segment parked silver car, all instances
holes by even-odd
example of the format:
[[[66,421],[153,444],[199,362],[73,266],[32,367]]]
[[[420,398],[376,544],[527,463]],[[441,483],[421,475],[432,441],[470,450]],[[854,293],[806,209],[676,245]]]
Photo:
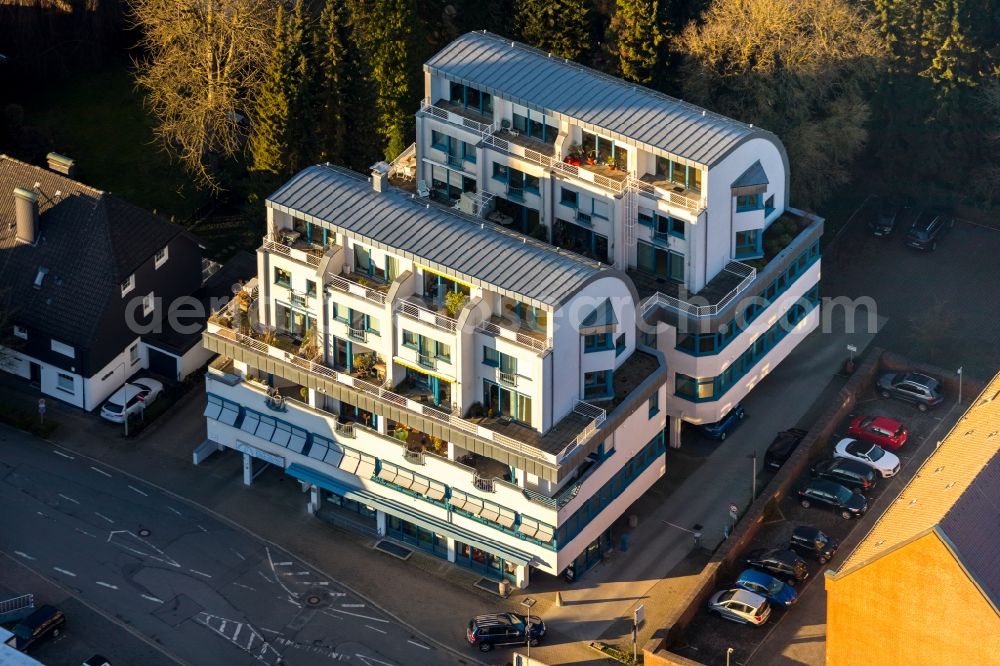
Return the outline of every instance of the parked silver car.
[[[718,616],[738,623],[760,625],[764,624],[770,616],[771,610],[769,603],[764,597],[752,592],[737,588],[717,592],[709,601],[709,612]]]

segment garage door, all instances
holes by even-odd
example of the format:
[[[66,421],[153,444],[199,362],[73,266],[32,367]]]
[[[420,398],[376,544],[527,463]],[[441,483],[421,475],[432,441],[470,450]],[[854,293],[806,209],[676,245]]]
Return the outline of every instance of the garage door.
[[[148,346],[148,368],[151,373],[158,374],[170,380],[176,380],[178,376],[177,362],[177,358]]]

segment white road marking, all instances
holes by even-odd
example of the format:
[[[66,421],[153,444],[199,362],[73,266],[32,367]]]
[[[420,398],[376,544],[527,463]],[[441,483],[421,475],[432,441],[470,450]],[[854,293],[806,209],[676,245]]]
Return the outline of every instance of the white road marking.
[[[287,594],[290,599],[295,599],[301,595],[288,588],[280,579],[276,574],[274,567],[276,566],[270,552],[270,548],[266,546],[265,550],[272,573],[274,574],[275,580]],[[285,564],[292,564],[290,561]]]
[[[246,559],[242,554],[234,549],[229,549],[238,557],[242,560],[245,561]]]
[[[235,582],[231,583],[235,586],[246,589],[252,591],[256,591],[256,589],[252,587],[239,583]]]
[[[201,525],[199,524],[196,526],[203,532],[208,532],[208,530]]]
[[[290,603],[300,608],[302,607],[300,603],[296,602],[294,599],[286,597],[285,599]]]
[[[212,575],[201,571],[192,569],[188,569],[189,572],[208,578],[212,578]]]
[[[89,467],[96,472],[105,476],[109,478],[113,478],[111,474],[101,469],[94,466]]]
[[[120,539],[113,543],[118,546],[136,554],[167,564],[179,569],[181,565],[163,551],[148,541],[127,530],[114,530],[109,533],[108,542],[112,542],[114,536],[120,534],[124,534],[132,537],[158,553],[161,557],[156,557],[145,552],[130,547],[122,543]]]
[[[364,662],[365,662],[366,666],[372,666],[372,664],[379,664],[385,666],[396,666],[390,662],[386,662],[372,657],[368,657],[357,653],[355,655]]]
[[[114,520],[98,512],[95,512],[95,515],[109,523],[114,524]]]
[[[257,572],[266,582],[271,583],[273,582],[267,576],[264,572],[258,570]]]
[[[369,620],[388,624],[390,620],[365,615],[337,609],[333,608],[327,608],[322,612],[326,613],[329,611],[340,613]]]
[[[342,603],[341,606],[343,608],[358,608],[366,606],[364,605],[366,604],[356,603]]]
[[[75,531],[95,539],[97,538],[95,535],[88,532],[79,528],[75,528]]]
[[[280,632],[275,630],[263,627],[259,627],[260,630],[263,631],[280,635]]]
[[[22,558],[29,560],[35,560],[36,558],[25,553],[21,551],[14,551],[14,554]]]
[[[68,459],[73,460],[75,459],[75,457],[64,453],[58,450],[52,450],[55,454]]]
[[[101,581],[96,581],[96,584],[110,589],[116,590],[119,588],[115,585],[111,584]]]
[[[161,603],[162,605],[163,601],[162,600],[153,596],[143,594],[141,595],[144,599],[157,603]]]
[[[293,564],[293,562],[289,561],[285,561],[287,562],[273,562],[273,566],[289,566]]]
[[[426,650],[430,650],[430,647],[417,642],[411,640],[407,640],[407,642],[411,644]]]
[[[56,571],[72,577],[76,577],[76,574],[68,570],[63,569],[58,567],[54,567],[52,568]]]
[[[232,638],[232,641],[236,641],[243,628],[243,624],[241,623],[239,624],[238,624],[237,628]]]
[[[77,500],[61,493],[57,495],[61,498],[71,502],[75,504],[81,504]]]
[[[48,518],[47,514],[44,513],[40,511],[36,511],[37,515],[41,516],[45,518]]]
[[[386,634],[387,632],[386,631],[370,625],[365,625],[367,629],[368,628],[382,634]]]
[[[178,516],[182,516],[182,513],[176,509],[172,507],[169,506],[166,508]]]
[[[149,497],[147,493],[131,485],[128,485],[128,488],[141,495],[145,497]]]

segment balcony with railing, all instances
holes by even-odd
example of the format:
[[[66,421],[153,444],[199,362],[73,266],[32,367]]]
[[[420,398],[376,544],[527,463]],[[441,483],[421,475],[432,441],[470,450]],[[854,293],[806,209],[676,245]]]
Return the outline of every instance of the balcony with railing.
[[[413,320],[427,324],[447,333],[455,333],[457,329],[457,321],[447,314],[447,310],[433,301],[419,296],[411,296],[397,302],[395,308],[397,313]]]
[[[462,105],[447,100],[441,99],[432,104],[425,100],[421,102],[420,112],[483,135],[493,130],[493,118],[486,114],[479,113]]]
[[[384,305],[389,287],[388,283],[380,282],[352,274],[345,274],[341,275],[332,275],[327,278],[326,284],[327,288],[354,295],[380,306]]]
[[[701,192],[687,188],[683,185],[653,174],[645,174],[634,181],[636,189],[641,193],[652,198],[664,200],[671,205],[691,211],[698,211],[704,208]]]
[[[322,245],[314,244],[302,239],[299,232],[287,230],[263,237],[261,249],[284,256],[294,261],[305,264],[314,268],[320,265],[325,250]]]
[[[530,349],[540,354],[544,353],[552,348],[552,339],[546,336],[546,332],[533,328],[522,322],[516,322],[495,315],[477,324],[477,330],[488,335],[505,339]]]
[[[497,379],[500,384],[511,387],[516,387],[518,377],[516,373],[506,372],[497,370]]]

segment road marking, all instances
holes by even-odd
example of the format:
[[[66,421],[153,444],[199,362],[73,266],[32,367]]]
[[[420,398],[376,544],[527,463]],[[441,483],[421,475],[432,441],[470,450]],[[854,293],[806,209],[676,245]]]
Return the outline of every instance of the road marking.
[[[37,515],[41,516],[45,518],[48,518],[47,514],[44,513],[40,511],[36,511]]]
[[[242,554],[234,549],[229,549],[238,557],[242,560],[245,561],[246,559]]]
[[[385,666],[393,666],[395,665],[389,662],[385,662],[375,658],[366,656],[356,653],[355,656],[364,661],[367,666],[371,666],[373,664],[379,664]]]
[[[61,493],[57,495],[61,498],[71,502],[75,504],[81,504],[77,500]]]
[[[239,587],[252,591],[256,591],[256,589],[252,587],[236,582],[233,582],[232,584]]]
[[[302,607],[301,604],[289,597],[285,597],[286,600],[290,603],[300,608]]]
[[[426,650],[430,650],[430,647],[417,642],[411,640],[407,640],[407,642],[411,644]]]
[[[115,585],[111,584],[101,581],[96,581],[96,584],[110,589],[116,590],[119,588]]]
[[[208,530],[201,525],[199,524],[196,526],[203,532],[208,532]]]
[[[166,508],[178,516],[182,516],[182,513],[176,509],[172,507],[169,506]]]
[[[389,620],[365,615],[337,609],[333,608],[328,608],[323,610],[323,612],[328,614],[328,611],[339,613],[373,621],[389,624]]]
[[[63,569],[58,567],[54,567],[52,568],[56,571],[72,577],[76,577],[76,574],[68,570]]]
[[[128,485],[128,488],[141,495],[145,497],[149,497],[147,493],[131,485]]]
[[[95,539],[97,538],[95,535],[88,532],[79,528],[75,528],[76,531],[80,533]]]
[[[94,466],[89,467],[96,472],[105,476],[109,478],[113,478],[111,474],[101,469]]]
[[[260,630],[263,631],[280,635],[281,632],[271,629],[263,627],[259,627]]]
[[[368,628],[382,634],[386,634],[387,632],[386,631],[370,625],[365,625],[367,629]]]
[[[208,578],[212,578],[212,575],[209,574],[201,571],[192,569],[188,569],[189,572]]]
[[[257,572],[266,582],[271,583],[273,582],[267,576],[264,572],[258,570]]]
[[[358,608],[366,606],[364,605],[366,604],[356,603],[342,603],[341,606],[343,608]]]
[[[22,558],[29,560],[35,560],[36,558],[25,553],[21,551],[14,551],[14,554]]]
[[[237,628],[233,635],[231,640],[235,642],[241,632],[243,627],[243,623],[239,623],[241,624],[238,624]]]
[[[285,561],[287,562],[275,562],[274,561],[273,566],[289,566],[293,564],[293,562],[289,561]]]
[[[162,605],[163,601],[162,600],[153,596],[142,594],[141,597],[148,600],[157,603],[161,603]]]
[[[55,454],[68,459],[73,460],[75,459],[75,457],[64,453],[58,450],[52,450]]]
[[[95,515],[109,523],[114,524],[114,520],[98,512],[95,512]]]

